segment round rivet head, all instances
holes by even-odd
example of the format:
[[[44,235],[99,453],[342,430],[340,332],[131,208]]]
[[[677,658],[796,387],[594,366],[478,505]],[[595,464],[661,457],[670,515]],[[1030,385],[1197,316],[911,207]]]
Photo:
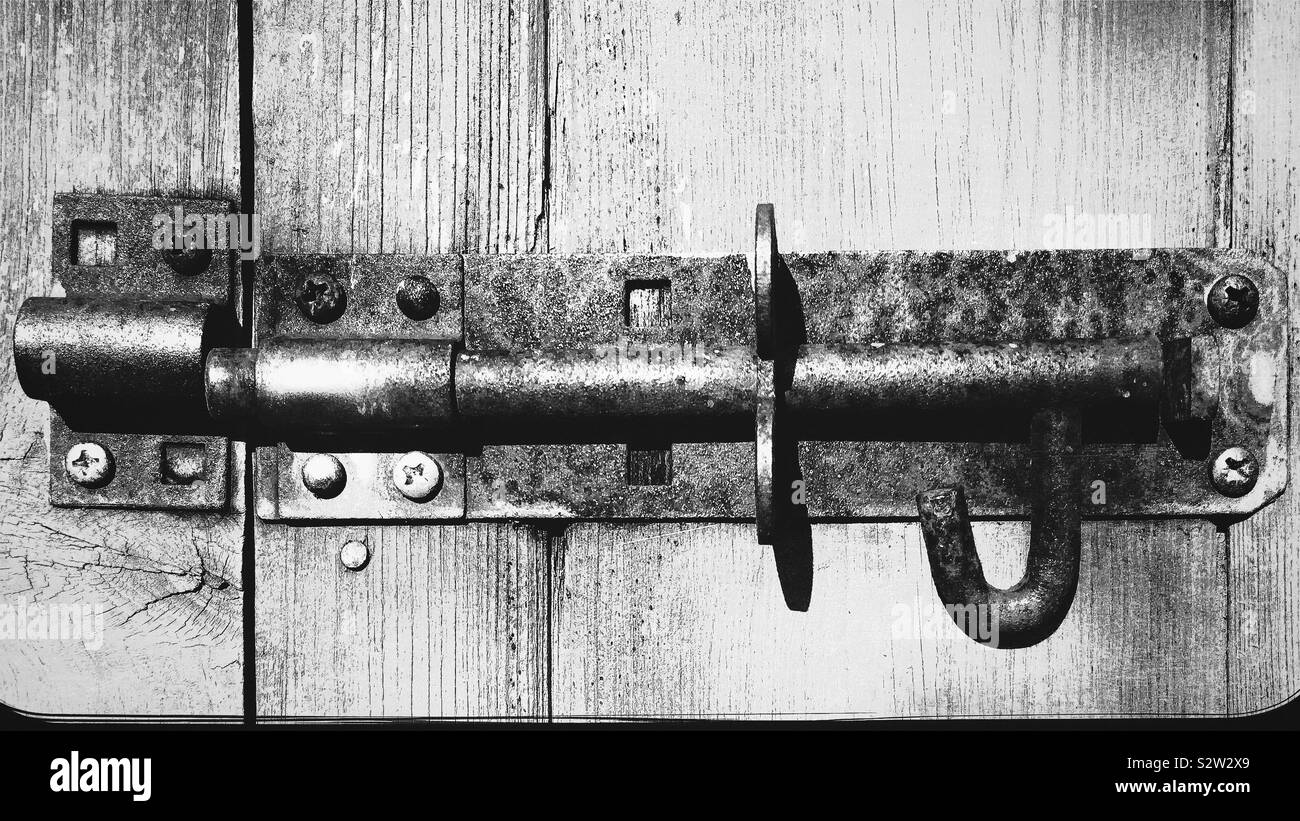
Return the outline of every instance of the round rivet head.
[[[1253,453],[1247,448],[1235,446],[1224,450],[1214,458],[1210,470],[1212,483],[1219,492],[1230,497],[1244,496],[1253,489],[1258,479],[1259,471],[1259,464]]]
[[[108,449],[96,442],[83,442],[75,445],[69,450],[65,458],[65,469],[69,477],[74,483],[87,488],[98,488],[110,483],[115,471],[115,460]]]
[[[346,483],[346,471],[338,458],[330,454],[314,454],[304,462],[301,471],[304,486],[314,495],[320,498],[331,498],[338,495],[343,489]]]
[[[403,279],[397,288],[396,301],[401,311],[410,319],[419,321],[428,319],[436,313],[439,307],[439,293],[436,287],[426,276],[412,275]]]
[[[431,499],[441,488],[443,477],[442,468],[435,458],[424,452],[412,451],[400,457],[394,465],[392,472],[392,480],[395,487],[403,496],[414,501],[421,502]]]
[[[346,306],[346,293],[335,277],[324,273],[316,273],[305,276],[299,286],[295,301],[304,315],[310,320],[319,324],[326,324],[340,318]]]
[[[1234,329],[1243,327],[1253,320],[1257,314],[1259,305],[1259,293],[1256,284],[1248,277],[1238,274],[1229,274],[1218,279],[1211,287],[1207,295],[1207,306],[1212,316],[1221,326]]]
[[[181,249],[167,249],[162,252],[163,261],[176,273],[183,276],[194,276],[208,269],[214,256],[211,249],[193,248],[183,248]]]
[[[368,563],[370,556],[369,548],[364,542],[356,540],[349,540],[341,547],[339,556],[341,564],[349,570],[356,571],[363,569]]]

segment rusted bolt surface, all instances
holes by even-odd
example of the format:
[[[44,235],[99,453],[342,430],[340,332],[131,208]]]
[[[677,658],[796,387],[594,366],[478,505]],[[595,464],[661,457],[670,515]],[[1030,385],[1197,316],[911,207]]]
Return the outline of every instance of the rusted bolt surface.
[[[339,557],[344,567],[353,571],[362,570],[368,563],[371,554],[368,547],[364,542],[357,540],[349,540],[341,547]]]
[[[1211,466],[1211,478],[1216,490],[1229,497],[1240,497],[1250,492],[1258,481],[1259,465],[1257,459],[1249,449],[1237,445],[1224,450],[1216,456]]]
[[[403,279],[397,289],[396,300],[401,312],[411,319],[419,321],[430,318],[437,312],[439,305],[439,293],[436,287],[427,277],[420,275],[411,275]]]
[[[343,489],[346,483],[346,471],[338,458],[330,454],[314,454],[304,462],[301,471],[304,486],[314,495],[321,498],[331,498],[338,495]]]
[[[298,289],[295,300],[304,315],[313,322],[324,324],[334,321],[341,316],[346,305],[346,293],[335,277],[324,273],[313,273],[304,277]]]
[[[1222,326],[1228,328],[1241,328],[1255,318],[1259,304],[1259,292],[1254,282],[1247,277],[1239,274],[1230,274],[1222,277],[1213,284],[1207,296],[1207,306],[1214,319]]]
[[[392,472],[392,481],[397,490],[404,496],[414,501],[423,502],[436,495],[442,484],[442,470],[437,460],[428,454],[420,451],[411,451],[400,457],[394,465]]]
[[[96,442],[81,442],[71,447],[65,458],[65,469],[70,479],[76,484],[89,488],[102,487],[110,482],[115,472],[115,460],[108,449]]]

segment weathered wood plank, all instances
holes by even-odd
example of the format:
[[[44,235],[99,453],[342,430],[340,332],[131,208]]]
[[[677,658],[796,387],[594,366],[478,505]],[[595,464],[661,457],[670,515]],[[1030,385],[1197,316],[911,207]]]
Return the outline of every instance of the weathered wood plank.
[[[24,397],[14,377],[11,356],[0,357],[0,603],[8,612],[42,620],[63,608],[88,620],[101,641],[0,639],[0,701],[18,709],[47,714],[237,716],[242,712],[241,527],[239,516],[59,510],[48,506],[46,407]],[[235,2],[86,3],[19,2],[0,4],[0,144],[7,146],[0,167],[0,275],[0,338],[10,339],[17,306],[28,296],[51,294],[50,265],[51,198],[55,191],[99,191],[238,199],[238,87]]]
[[[481,3],[458,0],[380,4],[351,0],[296,0],[255,4],[254,130],[257,143],[257,203],[266,220],[268,251],[436,253],[442,251],[516,252],[539,249],[544,177],[542,169],[546,95],[544,6],[541,2]]]
[[[556,109],[551,234],[554,251],[605,250],[736,252],[752,244],[753,207],[758,200],[775,202],[782,250],[1043,247],[1045,215],[1075,212],[1150,215],[1157,243],[1212,246],[1216,221],[1216,183],[1226,64],[1216,53],[1226,47],[1228,20],[1224,3],[1105,3],[815,2],[627,3],[612,7],[557,0],[552,9],[552,55]]]
[[[952,622],[935,595],[918,529],[891,525],[828,525],[814,527],[815,565],[812,603],[806,614],[786,610],[769,549],[757,545],[748,529],[732,525],[572,526],[555,572],[555,709],[557,718],[637,716],[759,718],[769,717],[1048,716],[1222,713],[1222,613],[1187,612],[1188,591],[1223,591],[1224,564],[1188,561],[1188,547],[1198,541],[1200,524],[1088,528],[1084,546],[1080,590],[1067,621],[1049,641],[1022,651],[994,651],[971,642]],[[1023,564],[1028,527],[1018,522],[977,525],[976,538],[994,547],[985,566],[995,583],[1014,583]]]
[[[1300,160],[1300,105],[1295,98],[1295,79],[1300,68],[1300,8],[1289,2],[1255,2],[1240,3],[1237,13],[1233,119],[1233,244],[1266,254],[1290,276],[1291,328],[1300,327],[1300,258],[1296,254],[1294,216],[1300,212],[1296,198],[1297,164]],[[1229,625],[1229,713],[1242,714],[1263,711],[1292,699],[1300,689],[1300,565],[1295,556],[1300,533],[1300,495],[1295,490],[1300,472],[1296,431],[1297,413],[1291,403],[1291,469],[1289,489],[1272,506],[1231,528],[1228,539],[1230,600]],[[1292,374],[1297,373],[1293,337]]]
[[[254,28],[257,209],[265,215],[266,247],[269,252],[506,252],[544,249],[545,17],[541,0],[521,3],[427,2],[380,4],[331,0],[255,4]],[[351,716],[546,717],[546,537],[508,526],[294,527],[258,523],[256,533],[257,710],[260,717]],[[336,556],[345,537],[366,541],[377,554],[361,572],[344,571]]]
[[[555,118],[550,233],[552,251],[738,252],[750,246],[754,203],[774,202],[782,250],[1045,246],[1045,217],[1070,213],[1150,217],[1151,235],[1066,239],[1070,246],[1214,245],[1220,225],[1229,17],[1225,3],[966,4],[962,3],[633,3],[611,8],[558,0],[551,21]],[[1206,521],[1085,524],[1085,562],[1079,598],[1065,627],[1037,649],[996,653],[967,642],[891,636],[894,609],[936,602],[914,524],[817,528],[813,604],[807,615],[785,611],[765,551],[758,550],[748,527],[716,526],[669,538],[664,528],[572,528],[553,573],[554,715],[885,715],[1222,714],[1225,710],[1226,579],[1223,541]],[[1023,567],[1024,525],[984,526],[981,556],[1009,584]]]
[[[546,715],[546,542],[525,526],[495,525],[476,527],[375,527],[293,528],[264,526],[259,530],[257,591],[258,719],[318,717],[386,717],[531,718]],[[338,550],[347,539],[365,540],[372,553],[368,566],[356,573],[339,562]]]

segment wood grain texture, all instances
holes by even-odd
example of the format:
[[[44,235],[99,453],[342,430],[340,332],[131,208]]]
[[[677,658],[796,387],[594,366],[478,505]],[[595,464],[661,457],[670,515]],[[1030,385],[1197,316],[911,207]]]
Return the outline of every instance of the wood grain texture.
[[[254,131],[257,145],[257,203],[266,220],[268,251],[431,253],[453,251],[501,253],[544,249],[543,164],[546,93],[546,17],[542,0],[502,3],[461,0],[378,3],[349,0],[296,0],[255,3]]]
[[[996,716],[1104,716],[1146,714],[1222,714],[1224,707],[1222,597],[1226,572],[1222,562],[1188,561],[1188,548],[1202,540],[1199,524],[1089,528],[1084,542],[1080,590],[1068,618],[1051,640],[1023,651],[994,651],[971,642],[951,621],[934,592],[919,529],[892,525],[816,525],[813,598],[806,614],[786,610],[769,549],[756,545],[750,528],[734,525],[580,525],[568,528],[566,548],[555,569],[555,713],[557,718],[657,716],[698,718]],[[976,527],[990,579],[1004,586],[1015,581],[1023,565],[1028,526],[1018,523],[989,523]],[[1189,613],[1190,591],[1211,593]]]
[[[1291,328],[1300,328],[1300,259],[1296,252],[1297,235],[1294,220],[1300,211],[1296,197],[1297,165],[1300,161],[1300,103],[1296,101],[1295,80],[1300,71],[1300,8],[1288,2],[1245,2],[1237,10],[1233,121],[1233,245],[1263,253],[1290,276]],[[1300,473],[1294,404],[1290,404],[1291,471],[1289,489],[1272,506],[1231,528],[1229,538],[1231,607],[1229,613],[1229,711],[1236,715],[1263,711],[1292,699],[1300,689],[1300,558],[1296,555],[1300,536],[1300,495],[1295,490]],[[1296,376],[1296,342],[1293,337],[1291,373]]]
[[[259,532],[257,591],[258,718],[353,717],[537,718],[546,715],[546,540],[522,525],[296,528],[263,526]],[[338,550],[347,539],[365,540],[373,554],[362,571],[348,571],[339,561]]]
[[[271,252],[518,252],[544,249],[546,25],[543,3],[418,2],[382,3],[295,0],[254,4],[254,117],[258,211],[265,214],[266,248]],[[257,713],[262,718],[301,718],[310,716],[544,718],[547,711],[547,538],[528,530],[502,526],[292,527],[258,522],[256,530]],[[343,571],[336,556],[345,536],[370,543],[378,557],[358,574]]]
[[[0,702],[21,710],[47,714],[236,716],[242,712],[241,556],[242,532],[239,516],[60,510],[48,507],[46,407],[22,396],[9,355],[0,360],[0,606],[40,620],[64,607],[102,625],[102,646],[75,640],[0,640]],[[55,191],[97,191],[238,199],[236,16],[233,2],[85,3],[18,2],[0,4],[0,157],[0,318],[0,338],[10,339],[16,309],[27,296],[53,294],[50,270],[51,197]]]
[[[1215,245],[1222,230],[1230,15],[1225,3],[662,3],[628,3],[612,8],[559,0],[552,6],[551,49],[555,110],[550,234],[552,251],[744,252],[751,245],[754,203],[775,202],[782,251],[1044,246],[1046,216],[1069,213],[1150,216],[1150,237],[1107,237],[1098,246]],[[553,703],[555,717],[663,715],[985,715],[1222,714],[1226,709],[1226,559],[1222,538],[1208,522],[1088,523],[1080,595],[1064,628],[1038,648],[998,653],[967,642],[892,635],[893,608],[935,603],[915,524],[817,528],[812,609],[805,615],[784,610],[766,551],[756,549],[749,527],[717,526],[670,538],[664,528],[572,528],[553,572]],[[1003,524],[977,530],[982,558],[1004,585],[1017,579],[1026,548],[1025,525]]]
[[[754,203],[774,202],[782,251],[926,248],[1030,248],[1044,245],[1043,216],[1065,212],[1151,215],[1155,243],[1212,246],[1218,217],[1217,196],[1230,20],[1225,3],[847,2],[641,2],[607,5],[555,0],[551,24],[555,125],[551,239],[555,251],[738,252],[751,247]]]

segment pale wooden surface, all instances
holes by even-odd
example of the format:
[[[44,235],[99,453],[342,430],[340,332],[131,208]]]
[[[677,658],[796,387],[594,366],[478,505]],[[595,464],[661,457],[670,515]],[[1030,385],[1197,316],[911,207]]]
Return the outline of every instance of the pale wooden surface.
[[[259,0],[254,5],[254,132],[256,140],[256,203],[265,220],[266,252],[434,253],[448,251],[499,253],[537,251],[543,220],[546,22],[542,0],[509,3],[425,0],[384,4],[355,0]]]
[[[757,546],[749,529],[732,525],[574,526],[555,572],[554,700],[557,719],[622,716],[766,718],[775,717],[1060,716],[1222,714],[1224,641],[1222,611],[1225,570],[1222,562],[1189,561],[1189,550],[1202,539],[1198,524],[1090,527],[1084,540],[1080,590],[1070,613],[1056,635],[1032,648],[1007,653],[976,645],[955,627],[935,596],[919,528],[887,525],[816,525],[813,599],[807,613],[791,613],[784,606],[770,549]],[[1000,522],[975,527],[991,581],[1005,585],[1015,581],[1023,564],[1027,526]],[[1188,602],[1199,594],[1210,600],[1189,613]]]
[[[268,252],[502,252],[540,250],[544,182],[545,22],[540,2],[510,4],[451,2],[375,4],[327,1],[254,4],[256,205],[263,215]],[[527,528],[491,525],[459,527],[293,527],[258,522],[256,532],[256,707],[259,717],[347,716],[546,717],[547,539]],[[366,541],[377,556],[358,574],[343,570],[336,555],[346,537]]]
[[[758,201],[775,202],[781,250],[1042,246],[1044,214],[1066,212],[1151,214],[1154,245],[1214,245],[1219,234],[1230,19],[1225,4],[816,3],[634,3],[611,8],[561,0],[553,6],[551,50],[556,102],[551,234],[553,251],[606,250],[685,252],[743,251],[752,240],[752,209]],[[785,611],[766,552],[756,547],[750,527],[720,526],[666,539],[663,528],[574,528],[553,572],[554,716],[669,715],[981,715],[1222,714],[1226,708],[1226,560],[1223,539],[1209,522],[1087,523],[1081,593],[1065,626],[1039,648],[999,653],[961,640],[892,639],[892,609],[936,603],[915,524],[816,528],[812,607],[806,615]],[[1022,525],[996,525],[977,531],[982,556],[1005,584],[1018,578],[1028,529]]]
[[[1292,329],[1300,318],[1295,227],[1297,164],[1300,160],[1300,105],[1296,99],[1296,83],[1300,73],[1300,9],[1288,2],[1247,2],[1238,7],[1234,89],[1233,244],[1266,254],[1289,275]],[[1296,456],[1296,413],[1291,405],[1291,478],[1289,490],[1271,507],[1231,528],[1228,538],[1231,608],[1229,612],[1229,707],[1232,714],[1260,712],[1292,699],[1300,688],[1300,498],[1300,460]]]
[[[0,2],[0,215],[0,338],[10,340],[16,307],[28,296],[52,294],[49,245],[52,195],[55,191],[100,191],[238,199],[238,97],[234,2],[90,3]],[[25,711],[45,714],[239,716],[242,712],[243,650],[240,560],[243,530],[240,516],[56,510],[47,505],[46,407],[22,395],[7,352],[0,360],[0,604],[11,607],[77,606],[103,618],[104,646],[93,651],[76,641],[0,640],[0,702]]]
[[[524,526],[496,525],[450,527],[379,526],[295,528],[265,525],[259,528],[256,586],[257,614],[257,707],[259,719],[318,717],[374,717],[534,718],[546,715],[546,541]],[[338,549],[348,538],[366,541],[373,555],[360,572],[347,571],[338,560]]]

